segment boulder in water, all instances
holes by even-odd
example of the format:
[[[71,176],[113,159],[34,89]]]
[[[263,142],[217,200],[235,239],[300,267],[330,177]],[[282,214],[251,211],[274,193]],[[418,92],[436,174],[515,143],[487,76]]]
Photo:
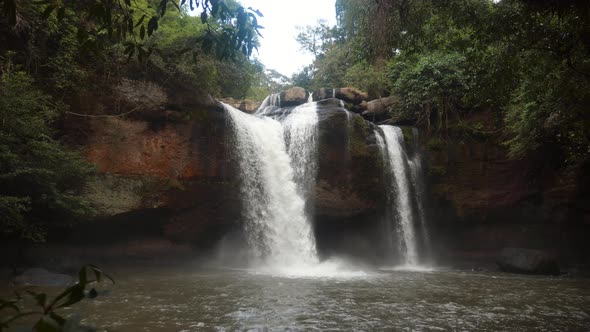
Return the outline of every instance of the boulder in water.
[[[69,285],[73,281],[72,277],[68,275],[51,272],[45,269],[41,268],[31,268],[26,270],[20,275],[13,279],[13,283],[17,285],[49,286],[60,287]]]
[[[300,87],[294,87],[282,92],[281,91],[280,100],[280,107],[298,106],[307,102],[308,101],[309,93],[304,89]]]
[[[537,274],[552,275],[559,274],[560,270],[555,256],[544,251],[519,248],[504,248],[497,259],[496,263],[502,271],[508,272],[530,274]]]

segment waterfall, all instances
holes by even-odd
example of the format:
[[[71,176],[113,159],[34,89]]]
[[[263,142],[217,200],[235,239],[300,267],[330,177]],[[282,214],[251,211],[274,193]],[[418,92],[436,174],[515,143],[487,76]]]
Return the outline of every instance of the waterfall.
[[[245,231],[250,249],[257,263],[272,267],[283,267],[306,266],[317,263],[316,247],[311,227],[305,212],[305,187],[297,184],[301,177],[308,177],[306,166],[301,166],[311,158],[315,158],[313,151],[304,151],[299,146],[304,141],[315,135],[310,128],[312,120],[311,109],[301,108],[286,119],[286,130],[279,121],[267,117],[246,114],[228,105],[224,105],[233,129],[233,148],[238,157],[241,176],[240,188]],[[289,137],[289,151],[284,138]],[[302,159],[294,162],[298,156]]]
[[[432,254],[430,244],[430,235],[426,223],[426,218],[424,206],[424,201],[426,196],[424,190],[425,190],[422,178],[423,171],[422,164],[422,156],[420,152],[419,135],[417,128],[412,128],[413,156],[408,162],[410,167],[412,183],[414,187],[414,196],[416,202],[417,212],[421,228],[421,233],[427,257]]]
[[[344,113],[345,111],[346,119],[346,129],[347,133],[346,137],[347,141],[346,160],[350,162],[351,158],[351,143],[352,139],[351,137],[354,133],[353,123],[352,118],[352,114],[351,112],[347,110],[342,106]]]
[[[258,108],[255,113],[260,115],[264,115],[270,112],[275,109],[279,108],[281,102],[280,93],[275,93],[266,97]]]
[[[381,125],[378,131],[375,132],[378,144],[382,154],[389,181],[387,188],[387,197],[389,202],[393,207],[391,215],[387,218],[395,224],[388,228],[397,230],[397,237],[398,249],[401,254],[403,264],[409,266],[416,266],[418,263],[418,256],[414,220],[412,206],[410,184],[407,163],[407,156],[404,150],[403,143],[403,134],[400,128],[386,125]]]
[[[312,199],[312,193],[316,182],[318,163],[317,149],[318,145],[318,137],[319,133],[317,108],[315,103],[308,103],[297,107],[287,116],[281,120],[284,127],[287,149],[295,175],[295,181],[298,185],[299,193],[307,203],[311,203]]]

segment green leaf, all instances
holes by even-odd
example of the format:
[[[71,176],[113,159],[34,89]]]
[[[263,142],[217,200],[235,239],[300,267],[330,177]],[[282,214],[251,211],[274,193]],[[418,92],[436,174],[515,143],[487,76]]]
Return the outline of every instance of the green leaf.
[[[145,13],[144,15],[141,16],[141,17],[135,25],[135,27],[137,27],[142,24],[146,17]]]
[[[167,6],[168,0],[160,0],[160,15],[163,16],[165,15],[167,8]]]
[[[57,19],[60,21],[62,21],[65,15],[66,8],[64,7],[60,7],[57,12]]]
[[[88,35],[87,31],[82,27],[78,27],[77,31],[76,36],[78,43],[82,43],[87,39]]]
[[[27,291],[28,293],[34,297],[37,303],[37,305],[45,309],[47,300],[47,295],[44,293],[36,293],[32,291]]]
[[[248,7],[248,11],[249,10],[255,13],[260,17],[264,17],[264,15],[259,11],[261,10],[256,9],[255,11],[252,7]]]
[[[50,316],[45,315],[40,318],[38,322],[34,325],[33,330],[33,331],[38,332],[61,332],[61,325],[50,317]]]
[[[56,307],[61,308],[71,306],[71,305],[79,302],[84,299],[84,287],[82,284],[78,284],[69,288],[69,291],[67,295],[67,300],[63,303]]]
[[[66,320],[61,316],[54,312],[50,312],[49,315],[54,321],[58,323],[59,326],[63,326],[65,324]]]
[[[135,45],[133,44],[131,44],[127,46],[124,51],[124,54],[129,54],[133,52],[135,48]]]
[[[135,53],[135,46],[132,48],[131,49],[128,55],[127,62],[129,62],[131,58],[132,58]]]
[[[39,312],[23,312],[25,313],[20,313],[12,317],[11,317],[6,321],[2,322],[2,324],[7,325],[10,323],[23,317],[34,315],[43,314]]]
[[[41,18],[47,19],[51,14],[55,8],[55,6],[53,5],[48,5],[44,11],[43,12],[41,16],[43,17]]]
[[[127,28],[129,33],[133,33],[134,27],[133,20],[131,17],[127,22]]]
[[[88,283],[87,280],[87,275],[86,266],[83,266],[79,271],[78,276],[79,284],[80,284],[84,286]]]
[[[155,30],[156,31],[158,28],[158,16],[154,16],[149,20],[148,24],[148,28],[147,33],[148,31],[148,36],[151,36]]]

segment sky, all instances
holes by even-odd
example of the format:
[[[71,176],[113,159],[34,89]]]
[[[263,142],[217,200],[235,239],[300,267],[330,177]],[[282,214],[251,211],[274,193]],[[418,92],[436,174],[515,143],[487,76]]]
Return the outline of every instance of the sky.
[[[333,26],[336,22],[335,13],[335,0],[239,0],[245,8],[249,7],[260,10],[264,16],[258,20],[259,25],[266,27],[261,31],[262,37],[258,55],[255,50],[253,55],[269,69],[274,69],[280,73],[290,77],[294,73],[313,61],[313,55],[301,50],[295,39],[297,33],[296,26],[315,25],[319,19],[323,19]]]

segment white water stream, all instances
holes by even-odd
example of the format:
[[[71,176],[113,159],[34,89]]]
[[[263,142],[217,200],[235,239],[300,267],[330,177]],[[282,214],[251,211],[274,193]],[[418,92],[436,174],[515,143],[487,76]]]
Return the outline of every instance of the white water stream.
[[[241,175],[241,191],[246,232],[254,261],[254,265],[279,268],[311,265],[318,262],[314,238],[311,227],[305,212],[305,201],[294,179],[306,171],[292,168],[292,160],[287,151],[287,147],[285,143],[283,127],[279,121],[266,117],[248,115],[228,105],[225,105],[234,133],[233,149],[237,152]],[[294,142],[304,138],[292,133],[291,137]],[[297,154],[301,154],[302,158],[306,158],[309,153],[297,150]],[[293,120],[292,126],[296,127],[297,120]],[[305,124],[306,115],[301,118]],[[292,128],[289,132],[297,131]]]
[[[409,267],[418,266],[418,255],[413,214],[411,202],[410,183],[408,179],[408,168],[406,164],[407,157],[403,147],[403,134],[401,129],[397,127],[382,125],[380,131],[376,131],[377,142],[381,150],[385,166],[388,172],[391,183],[387,187],[387,196],[390,203],[394,205],[395,216],[389,216],[395,224],[393,228],[398,231],[398,249],[401,255],[402,264]]]

